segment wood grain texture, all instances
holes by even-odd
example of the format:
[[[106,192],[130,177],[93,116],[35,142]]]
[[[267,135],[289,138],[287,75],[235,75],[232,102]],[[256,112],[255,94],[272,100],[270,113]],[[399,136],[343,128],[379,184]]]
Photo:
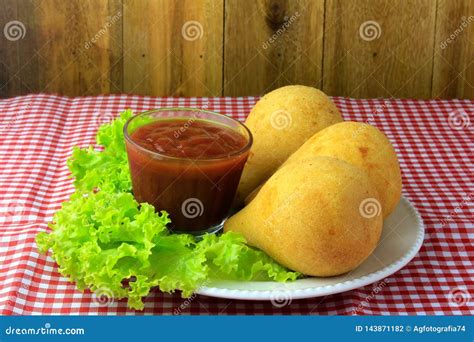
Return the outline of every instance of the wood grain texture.
[[[229,96],[258,95],[287,84],[303,84],[321,87],[324,11],[324,0],[227,0],[225,7],[225,39],[224,94]]]
[[[438,0],[437,23],[434,57],[433,80],[432,97],[449,98],[474,98],[474,2],[471,0],[461,0],[457,1],[447,0]]]
[[[326,4],[323,89],[326,93],[354,97],[398,97],[427,98],[431,96],[432,63],[435,24],[436,2],[429,0],[327,0]]]
[[[9,71],[13,84],[7,88],[18,89],[18,93],[39,92],[50,92],[71,95],[82,95],[115,92],[122,91],[122,35],[122,5],[120,0],[73,0],[69,1],[53,0],[43,0],[41,1],[17,1],[17,18],[9,18],[9,20],[17,20],[23,23],[26,29],[25,37],[5,48],[7,55],[11,54],[17,58],[17,63],[11,66]]]
[[[26,14],[34,9],[34,3],[28,2],[20,2],[13,0],[1,0],[0,22],[3,30],[0,39],[0,97],[14,96],[28,93],[36,91],[40,86],[38,75],[39,61],[39,56],[33,52],[37,49],[37,42],[34,29],[35,25],[33,16]]]
[[[162,96],[220,96],[222,83],[223,16],[224,0],[187,0],[179,1],[161,0],[157,1],[139,0],[124,0],[124,91],[133,93]]]
[[[384,97],[435,98],[474,98],[474,2],[469,0],[68,0],[0,0],[0,98],[30,93],[47,92],[76,96],[106,93],[133,93],[158,96],[223,96],[260,95],[287,84],[305,84],[323,89],[327,94],[360,98]],[[20,37],[8,37],[5,31],[12,22],[20,25]]]

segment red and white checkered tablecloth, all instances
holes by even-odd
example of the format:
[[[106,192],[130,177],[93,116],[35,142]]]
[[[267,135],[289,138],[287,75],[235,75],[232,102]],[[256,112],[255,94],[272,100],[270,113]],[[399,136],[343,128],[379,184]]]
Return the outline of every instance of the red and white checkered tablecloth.
[[[474,268],[473,181],[472,164],[474,100],[411,100],[389,99],[358,100],[338,97],[333,99],[347,120],[369,122],[384,131],[394,145],[398,153],[403,174],[404,193],[418,209],[426,225],[426,237],[420,252],[406,267],[386,279],[388,284],[378,291],[372,290],[375,284],[343,293],[325,297],[294,301],[283,307],[276,307],[266,301],[239,301],[197,296],[187,302],[180,314],[351,314],[356,307],[359,314],[474,314]],[[72,98],[41,94],[0,100],[0,314],[114,314],[127,315],[170,314],[184,302],[178,293],[165,295],[156,288],[146,299],[144,312],[128,310],[125,301],[117,301],[102,307],[92,299],[91,292],[82,293],[58,273],[56,264],[50,256],[39,255],[34,239],[38,232],[47,230],[47,222],[74,190],[66,164],[74,144],[84,147],[94,143],[97,127],[128,107],[136,111],[166,106],[180,106],[203,107],[238,118],[244,119],[256,101],[255,97],[231,98],[157,98],[127,95],[118,95]]]

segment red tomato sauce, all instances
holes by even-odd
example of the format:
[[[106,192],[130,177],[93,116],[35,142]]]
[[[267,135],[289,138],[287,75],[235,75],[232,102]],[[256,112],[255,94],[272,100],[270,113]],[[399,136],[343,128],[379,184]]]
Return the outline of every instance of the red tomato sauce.
[[[183,119],[172,119],[170,120],[162,120],[148,124],[138,128],[131,136],[132,140],[141,146],[157,153],[172,157],[198,159],[221,158],[240,150],[247,144],[247,139],[242,135],[230,128],[203,120],[196,120],[192,121]]]
[[[236,131],[223,125],[199,119],[192,121],[184,119],[164,119],[143,125],[135,130],[129,137],[135,144],[126,141],[134,195],[139,202],[146,202],[154,205],[157,210],[166,210],[170,215],[173,231],[201,231],[220,224],[228,215],[243,168],[248,156],[248,150],[242,153],[248,143],[248,138]]]

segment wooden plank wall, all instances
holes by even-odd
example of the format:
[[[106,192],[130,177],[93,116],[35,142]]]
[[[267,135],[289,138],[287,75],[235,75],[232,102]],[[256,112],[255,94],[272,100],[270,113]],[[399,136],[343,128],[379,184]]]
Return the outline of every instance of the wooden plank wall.
[[[6,97],[36,92],[52,92],[74,96],[107,93],[131,93],[160,96],[228,96],[259,95],[286,84],[305,84],[321,88],[328,94],[359,98],[380,97],[441,98],[474,98],[474,2],[470,0],[70,0],[0,0],[0,97]]]

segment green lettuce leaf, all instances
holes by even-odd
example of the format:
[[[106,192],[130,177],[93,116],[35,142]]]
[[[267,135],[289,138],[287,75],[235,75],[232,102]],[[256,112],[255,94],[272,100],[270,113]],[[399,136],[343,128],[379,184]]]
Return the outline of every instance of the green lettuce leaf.
[[[123,134],[123,128],[127,119],[134,115],[130,109],[120,113],[120,117],[107,124],[102,125],[99,129],[96,140],[98,145],[104,146],[102,151],[90,146],[84,149],[74,146],[71,158],[68,161],[68,166],[72,174],[75,179],[74,184],[78,192],[87,192],[97,188],[107,191],[131,191],[131,182]]]
[[[63,204],[62,209],[55,214],[51,225],[52,233],[41,232],[36,239],[41,252],[45,253],[48,249],[52,249],[52,255],[59,265],[59,271],[74,281],[81,290],[88,288],[100,294],[118,298],[128,297],[131,308],[143,309],[141,298],[147,295],[152,287],[158,286],[165,291],[180,289],[188,296],[207,278],[204,253],[194,253],[195,240],[189,235],[170,235],[165,225],[170,222],[166,212],[156,213],[152,206],[144,203],[140,206],[129,192],[111,193],[100,191],[83,195],[75,194],[70,201]],[[128,281],[128,286],[124,286],[124,281]]]
[[[125,111],[115,121],[100,127],[96,142],[105,148],[100,152],[90,147],[85,149],[75,148],[68,164],[75,179],[76,191],[55,215],[50,226],[51,232],[38,233],[36,240],[40,252],[45,253],[50,250],[59,267],[59,272],[76,283],[80,290],[90,289],[99,297],[127,298],[129,308],[144,309],[143,299],[153,287],[159,287],[161,291],[170,292],[181,290],[184,297],[190,296],[195,290],[214,279],[291,281],[299,277],[299,273],[289,271],[277,263],[262,251],[249,247],[241,234],[231,232],[220,235],[206,235],[200,241],[187,234],[170,234],[166,225],[171,222],[165,211],[157,212],[150,204],[137,202],[131,193],[130,177],[122,130],[127,119],[132,116],[132,111]]]
[[[262,251],[253,248],[246,245],[246,240],[240,233],[232,232],[228,232],[218,236],[209,234],[204,236],[202,240],[198,243],[197,248],[206,254],[207,265],[209,268],[209,279],[216,279],[241,280],[270,280],[281,281],[296,280],[299,275],[298,273],[289,271],[285,268],[277,263]]]

